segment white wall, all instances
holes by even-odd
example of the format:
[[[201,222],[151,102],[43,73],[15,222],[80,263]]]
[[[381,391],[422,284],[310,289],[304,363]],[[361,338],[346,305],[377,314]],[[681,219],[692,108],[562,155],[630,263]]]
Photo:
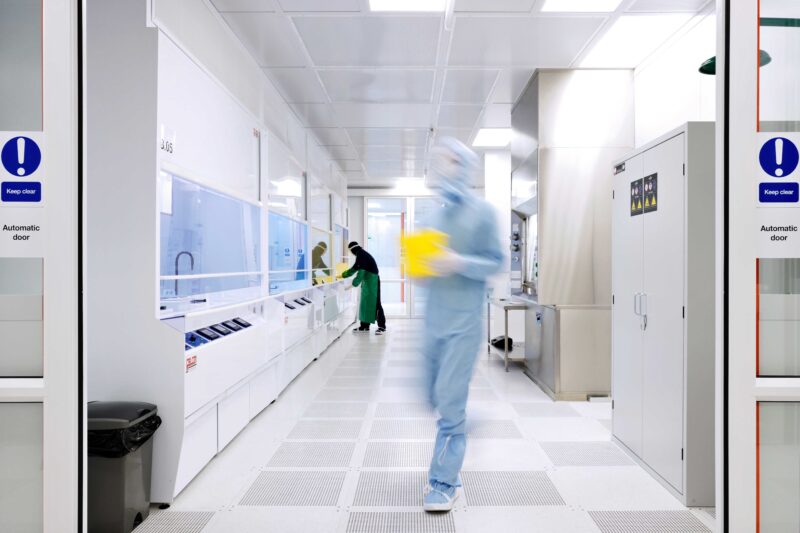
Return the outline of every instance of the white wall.
[[[511,155],[509,151],[486,152],[485,159],[485,199],[496,209],[498,236],[503,244],[510,243],[509,238],[511,231]],[[505,295],[509,293],[510,255],[506,254],[501,272],[491,278],[490,284],[497,295]]]
[[[365,242],[364,223],[364,219],[365,215],[364,210],[364,196],[350,196],[348,198],[350,238],[351,241],[356,241],[363,244]]]
[[[715,76],[699,74],[698,69],[702,63],[716,54],[716,16],[712,12],[693,21],[695,25],[637,68],[634,75],[635,93],[636,146],[641,146],[688,121],[715,121],[716,87]]]
[[[314,136],[305,129],[259,66],[209,3],[201,0],[153,0],[153,22],[179,45],[181,49],[197,62],[258,120],[264,124],[274,136],[288,147],[300,167],[313,169],[331,191],[346,197],[346,181],[341,173],[335,170],[324,150],[319,147]]]

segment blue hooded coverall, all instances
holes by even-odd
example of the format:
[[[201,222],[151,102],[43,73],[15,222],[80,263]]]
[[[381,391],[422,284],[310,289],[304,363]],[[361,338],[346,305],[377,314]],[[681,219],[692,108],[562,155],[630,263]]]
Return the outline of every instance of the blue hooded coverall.
[[[466,404],[475,362],[481,345],[483,329],[482,312],[485,300],[486,280],[500,269],[504,257],[497,231],[495,214],[491,205],[470,192],[467,185],[470,168],[461,168],[462,175],[452,178],[441,193],[445,202],[444,207],[434,214],[428,226],[449,235],[448,247],[461,257],[461,265],[457,272],[446,276],[430,278],[427,285],[428,291],[423,352],[426,368],[426,385],[430,400],[439,413],[438,430],[433,456],[429,472],[429,483],[436,490],[446,490],[460,486],[459,474],[464,460],[466,445]]]

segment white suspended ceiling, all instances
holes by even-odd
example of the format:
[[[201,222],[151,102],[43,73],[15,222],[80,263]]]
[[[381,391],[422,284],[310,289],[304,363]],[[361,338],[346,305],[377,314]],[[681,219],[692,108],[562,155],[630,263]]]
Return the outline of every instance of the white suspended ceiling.
[[[578,66],[623,15],[648,17],[678,13],[696,14],[709,9],[711,0],[623,0],[613,13],[573,12],[570,5],[601,5],[574,0],[456,0],[452,28],[446,27],[444,13],[370,13],[368,0],[210,0],[293,109],[354,186],[389,184],[395,178],[424,176],[429,149],[437,137],[452,136],[470,144],[481,127],[510,128],[510,111],[536,68],[564,68]],[[549,8],[561,5],[564,11],[541,12],[546,1]]]

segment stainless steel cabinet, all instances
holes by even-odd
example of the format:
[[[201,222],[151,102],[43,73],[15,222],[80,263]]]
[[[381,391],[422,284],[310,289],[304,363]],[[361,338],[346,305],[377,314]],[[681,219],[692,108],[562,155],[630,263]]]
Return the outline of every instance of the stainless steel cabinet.
[[[713,505],[714,495],[713,413],[714,409],[714,218],[713,124],[692,123],[635,152],[616,166],[614,179],[612,259],[613,308],[612,331],[614,422],[614,437],[655,474],[688,505]]]

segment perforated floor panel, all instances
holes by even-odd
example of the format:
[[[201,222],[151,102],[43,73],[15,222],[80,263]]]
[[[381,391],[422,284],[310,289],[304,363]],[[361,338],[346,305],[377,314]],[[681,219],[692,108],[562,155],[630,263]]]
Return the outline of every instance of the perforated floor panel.
[[[376,392],[372,389],[363,388],[343,389],[324,389],[315,397],[315,401],[359,401],[361,402],[370,400]],[[377,383],[378,378],[375,379]]]
[[[336,506],[346,477],[346,472],[322,472],[295,471],[291,472],[261,472],[258,477],[241,500],[239,505],[248,506]]]
[[[399,358],[395,359],[390,359],[387,364],[391,367],[425,367],[425,362],[420,359],[409,359],[411,358],[404,359]]]
[[[554,485],[545,472],[535,471],[466,471],[461,474],[468,506],[561,506],[566,504]]]
[[[468,398],[471,401],[494,401],[498,400],[498,396],[491,389],[487,388],[472,388],[471,386]]]
[[[368,368],[375,369],[380,367],[384,363],[380,360],[368,360],[361,359],[357,360],[345,360],[340,364],[338,368]]]
[[[352,420],[342,419],[340,420],[302,420],[298,422],[290,433],[287,439],[304,440],[314,440],[341,439],[354,440],[358,439],[363,422],[362,420]]]
[[[354,512],[349,515],[346,533],[456,533],[453,514],[414,512]]]
[[[396,420],[386,419],[373,421],[369,439],[415,439],[434,440],[436,433],[436,424],[434,419],[420,419]]]
[[[553,403],[540,402],[536,403],[513,403],[514,408],[521,417],[535,417],[533,418],[545,417],[549,418],[554,417],[580,417],[580,414],[568,404],[560,403]]]
[[[588,513],[603,533],[623,533],[636,532],[659,533],[710,533],[709,529],[696,517],[690,511],[596,511]]]
[[[402,471],[361,471],[359,475],[353,506],[358,507],[422,507],[424,489],[427,482],[427,473],[423,471],[418,472]]]
[[[372,388],[376,386],[378,381],[375,377],[371,376],[367,377],[333,377],[328,380],[325,387],[332,388]]]
[[[433,442],[368,442],[362,467],[373,468],[414,467],[422,468],[429,466],[433,452]]]
[[[331,468],[342,467],[349,467],[355,447],[355,443],[347,442],[283,442],[268,463],[267,467],[301,467],[310,468],[327,467]]]
[[[500,420],[468,419],[467,424],[467,433],[469,438],[488,439],[521,439],[523,436],[513,420]]]
[[[436,414],[432,407],[423,403],[412,403],[398,402],[396,403],[378,403],[375,416],[378,418],[435,418]]]
[[[625,466],[635,464],[618,446],[610,442],[543,442],[539,444],[555,466],[562,467],[589,466]]]
[[[365,368],[361,367],[341,367],[335,371],[333,375],[337,377],[376,377],[380,374],[380,369],[376,367],[369,367]]]
[[[313,402],[303,414],[303,418],[362,418],[367,414],[368,403],[364,402]]]
[[[385,377],[381,386],[386,387],[392,387],[415,388],[420,388],[424,387],[423,380],[417,377]]]
[[[135,529],[136,533],[201,533],[209,522],[214,516],[213,512],[165,512],[153,512],[140,526]]]

